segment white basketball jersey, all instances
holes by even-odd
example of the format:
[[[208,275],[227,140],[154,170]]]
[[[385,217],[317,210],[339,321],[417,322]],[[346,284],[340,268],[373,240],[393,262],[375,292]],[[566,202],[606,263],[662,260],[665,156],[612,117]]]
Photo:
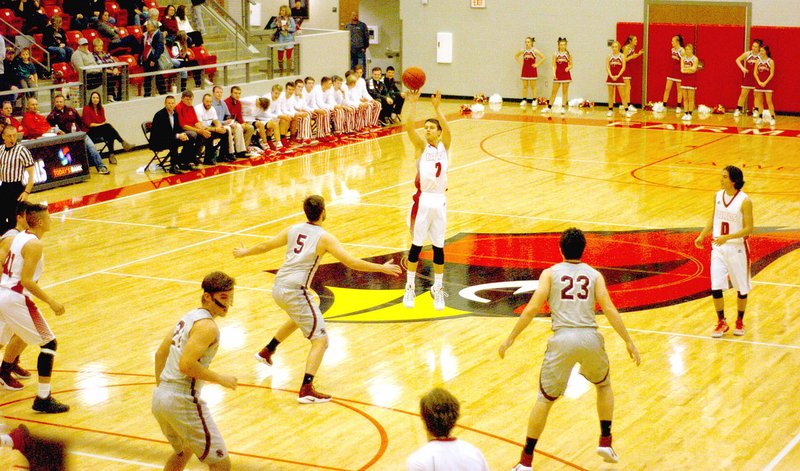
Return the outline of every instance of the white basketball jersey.
[[[198,308],[187,313],[176,325],[173,334],[168,356],[164,368],[161,373],[160,380],[165,382],[181,384],[197,392],[202,386],[201,382],[186,375],[180,371],[179,363],[193,326],[198,321],[204,319],[213,319],[212,315],[206,309]],[[212,345],[209,346],[199,359],[199,363],[208,368],[218,349],[219,339],[217,338]]]
[[[14,237],[3,265],[3,269],[2,278],[0,278],[0,286],[4,287],[23,294],[30,297],[30,292],[22,287],[21,282],[21,274],[24,262],[22,254],[22,250],[25,244],[30,241],[38,238],[33,234],[26,232],[22,232],[14,236]],[[33,281],[38,281],[43,270],[44,262],[44,255],[43,253],[34,271]]]
[[[444,194],[447,189],[448,156],[447,151],[443,143],[439,142],[437,148],[427,144],[418,162],[418,171],[416,181],[416,185],[419,190],[424,193],[429,193]]]
[[[743,227],[743,215],[741,207],[744,201],[748,198],[747,194],[739,190],[734,196],[728,196],[724,190],[720,190],[716,193],[715,200],[715,207],[713,223],[713,237],[730,234],[740,231]],[[727,242],[744,243],[744,238],[731,239]]]
[[[292,288],[309,288],[319,264],[320,256],[317,255],[317,246],[320,238],[326,232],[321,227],[307,222],[292,226],[288,231],[285,261],[277,274],[275,283]]]
[[[595,290],[596,282],[600,274],[597,270],[584,263],[578,263],[562,262],[551,267],[552,275],[552,280],[548,303],[551,311],[552,327],[553,331],[565,327],[597,327],[595,319]]]

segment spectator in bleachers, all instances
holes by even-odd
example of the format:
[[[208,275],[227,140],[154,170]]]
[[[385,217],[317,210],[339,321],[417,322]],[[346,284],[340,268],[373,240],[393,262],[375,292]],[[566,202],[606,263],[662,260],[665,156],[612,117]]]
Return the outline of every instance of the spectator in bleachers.
[[[388,96],[393,102],[389,104],[392,108],[391,116],[394,122],[400,122],[399,116],[400,116],[403,106],[405,98],[405,93],[402,93],[395,78],[395,68],[389,65],[386,69],[385,75],[383,79]]]
[[[214,134],[201,123],[199,118],[193,105],[193,93],[187,90],[181,93],[181,101],[177,105],[175,109],[180,124],[183,130],[195,139],[196,149],[204,148],[204,158],[203,163],[206,165],[215,165],[215,157],[213,147]]]
[[[217,114],[216,109],[212,106],[213,98],[211,94],[204,94],[201,103],[194,106],[195,112],[198,118],[198,123],[211,133],[212,137],[206,144],[204,163],[211,165],[218,162],[232,162],[235,160],[229,153],[229,135],[230,129],[222,125],[222,120]],[[214,139],[219,139],[219,143],[214,147],[212,143]]]
[[[110,23],[110,15],[108,11],[103,11],[97,24],[97,30],[100,35],[110,40],[108,48],[110,54],[138,54],[141,52],[139,43],[134,36],[127,36],[120,38],[117,27]]]
[[[2,58],[2,61],[0,61],[0,91],[5,91],[9,89],[8,83],[6,79],[6,73],[5,58],[7,52],[5,42],[5,38],[0,34],[0,58]]]
[[[24,129],[21,123],[17,119],[13,117],[13,107],[11,101],[3,101],[1,110],[2,114],[0,117],[0,122],[4,125],[11,125],[15,127],[20,135],[24,134]]]
[[[83,108],[82,121],[88,135],[93,142],[103,141],[107,144],[109,151],[109,163],[116,164],[117,160],[114,154],[114,145],[115,141],[119,141],[122,145],[125,152],[129,151],[133,146],[122,138],[118,132],[106,119],[105,114],[100,95],[98,92],[92,92],[90,96],[90,102]]]
[[[175,18],[176,9],[174,5],[168,5],[166,8],[165,13],[161,21],[162,23],[161,28],[166,34],[166,39],[167,43],[174,40],[179,31],[178,24],[176,17]]]
[[[223,99],[223,88],[215,85],[212,89],[212,101],[211,105],[216,111],[218,118],[228,133],[228,156],[234,155],[231,161],[238,159],[244,158],[247,150],[247,143],[244,136],[244,130],[240,123],[234,119],[233,115],[228,108],[226,103]]]
[[[172,95],[168,95],[165,100],[165,107],[157,112],[153,118],[149,143],[149,147],[156,152],[169,149],[170,166],[168,172],[174,174],[183,174],[182,170],[196,170],[193,164],[196,160],[196,146],[197,132],[184,132],[180,124],[176,110],[176,100]],[[177,151],[181,148],[180,153]]]
[[[106,69],[107,90],[109,94],[106,101],[111,102],[121,99],[121,72],[118,66],[112,68]],[[104,42],[99,38],[95,38],[93,41],[93,56],[97,64],[109,64],[119,62],[111,54],[104,50]]]
[[[34,139],[40,137],[44,134],[50,132],[51,126],[43,115],[38,114],[38,101],[36,98],[32,98],[27,101],[26,111],[23,116],[22,121],[24,139]]]
[[[199,65],[197,61],[191,58],[191,52],[188,45],[188,37],[184,31],[179,31],[177,35],[174,43],[170,49],[170,53],[173,63],[176,68],[194,67]],[[180,92],[186,90],[188,74],[187,70],[179,70],[180,82]],[[200,69],[191,71],[194,79],[195,88],[201,88],[202,71]]]
[[[70,133],[85,131],[83,123],[79,114],[75,109],[66,105],[65,96],[58,94],[54,96],[53,108],[45,120],[52,126],[57,128],[56,133],[60,135]],[[84,138],[85,148],[91,164],[95,166],[99,174],[110,174],[108,168],[104,165],[102,157],[96,148],[92,139],[86,134]]]
[[[78,49],[73,53],[71,61],[74,70],[79,73],[85,68],[89,66],[98,65],[93,55],[89,50],[87,38],[80,38],[78,41]],[[87,71],[86,76],[86,81],[85,86],[89,89],[94,89],[102,85],[102,72],[98,70],[93,71]]]
[[[23,23],[22,32],[26,34],[34,34],[42,32],[48,22],[47,16],[39,12],[41,6],[39,0],[19,0],[17,8],[15,11],[16,15],[23,19]]]
[[[92,13],[89,2],[86,0],[63,0],[62,7],[63,12],[71,16],[70,26],[71,30],[82,30],[88,28]]]
[[[146,31],[142,39],[142,44],[143,48],[139,60],[145,72],[159,71],[159,59],[165,52],[165,44],[163,39],[163,35],[158,28],[157,21],[152,18],[146,22]],[[159,94],[166,94],[166,85],[164,75],[155,75],[157,89]],[[144,96],[152,96],[152,86],[151,77],[145,77],[144,86]]]
[[[233,86],[230,92],[230,96],[225,101],[227,108],[233,119],[241,125],[243,132],[243,137],[245,144],[245,151],[250,144],[256,128],[250,123],[244,121],[241,99],[241,88],[237,86]]]
[[[18,56],[14,61],[14,67],[20,88],[33,88],[38,86],[38,77],[35,66],[31,61],[31,53],[29,48],[23,48]],[[35,96],[35,92],[27,92],[27,96],[31,97]]]
[[[296,24],[288,5],[282,5],[279,9],[279,14],[276,20],[276,26],[275,41],[278,45],[277,49],[278,59],[278,64],[279,72],[282,74],[284,70],[284,57],[289,66],[289,70],[292,71],[292,58],[294,43],[294,34],[296,31]]]
[[[42,44],[50,53],[51,63],[66,62],[70,62],[74,50],[66,45],[66,33],[62,27],[63,20],[60,16],[56,16],[51,19],[49,24],[43,29]]]
[[[105,4],[105,0],[85,0],[89,5],[90,19],[90,23],[98,23],[102,15],[106,11]],[[111,18],[111,23],[113,24],[117,23],[115,19]]]
[[[148,18],[147,22],[151,20],[155,22],[157,28],[160,29],[162,25],[160,21],[160,12],[157,8],[153,7],[148,10]]]
[[[143,0],[116,0],[121,9],[127,12],[127,25],[141,25],[140,15],[146,10],[144,6]]]

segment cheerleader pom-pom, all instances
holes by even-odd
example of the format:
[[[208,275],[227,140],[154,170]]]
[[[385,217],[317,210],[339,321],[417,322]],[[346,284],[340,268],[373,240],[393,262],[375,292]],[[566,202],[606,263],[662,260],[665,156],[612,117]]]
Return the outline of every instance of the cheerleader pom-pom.
[[[712,110],[708,106],[700,104],[697,108],[698,113],[701,114],[709,114]]]
[[[577,106],[580,108],[594,108],[594,102],[588,100],[584,100]]]
[[[537,105],[547,105],[547,99],[543,97],[539,97],[537,100]]]
[[[725,108],[722,104],[718,104],[714,109],[712,112],[712,114],[724,114],[726,113],[726,109]]]
[[[471,114],[472,111],[470,105],[464,104],[462,104],[460,108],[461,115],[462,114]]]

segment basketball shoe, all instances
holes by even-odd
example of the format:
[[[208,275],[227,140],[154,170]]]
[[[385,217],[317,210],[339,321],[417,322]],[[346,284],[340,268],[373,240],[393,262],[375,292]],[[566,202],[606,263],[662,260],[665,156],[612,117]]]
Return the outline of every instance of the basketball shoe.
[[[526,100],[522,100],[520,103],[520,107],[521,107],[525,108],[523,107],[527,106],[527,102]]]
[[[733,114],[734,119],[735,118],[737,118],[741,115],[741,111],[738,109],[736,109]]]
[[[63,443],[51,440],[31,436],[27,428],[24,424],[20,424],[17,428],[10,432],[10,435],[14,444],[13,448],[19,451],[28,461],[31,470],[53,470],[60,471],[66,469],[66,448]]]
[[[533,468],[529,466],[525,466],[520,463],[519,463],[511,469],[513,470],[511,471],[532,471]]]
[[[681,114],[682,110],[680,106],[677,106],[675,112],[677,114]]]
[[[29,371],[19,366],[19,358],[14,363],[11,372],[16,378],[21,379],[29,379],[32,375]]]
[[[440,310],[438,311],[444,310],[445,306],[445,302],[444,298],[448,295],[444,291],[442,287],[438,287],[432,286],[430,290],[432,296],[434,301],[433,305],[435,310]]]
[[[259,352],[253,355],[258,361],[267,365],[272,366],[273,363],[271,357],[273,353],[265,347]]]
[[[414,308],[416,295],[414,286],[410,284],[407,284],[405,290],[403,298],[403,303],[405,307],[410,309]]]
[[[35,399],[32,407],[34,411],[50,414],[67,412],[70,408],[69,406],[58,401],[49,394],[48,397],[43,399],[38,396]]]
[[[639,110],[632,104],[630,104],[626,110],[632,113],[635,113]]]
[[[719,320],[717,326],[712,332],[711,337],[714,338],[721,338],[725,332],[729,331],[730,329],[724,318]]]
[[[16,379],[11,375],[11,370],[6,372],[0,372],[0,383],[4,388],[8,390],[17,391],[23,389],[24,385]]]
[[[743,321],[742,319],[737,319],[733,333],[736,336],[742,336],[745,334],[745,330],[744,326]]]
[[[331,396],[319,392],[315,390],[312,383],[308,383],[301,387],[297,401],[302,404],[309,404],[329,402],[331,400]]]
[[[612,436],[610,435],[606,437],[601,436],[599,441],[599,445],[596,450],[597,454],[601,456],[605,462],[612,463],[616,463],[620,460],[618,456],[613,449],[611,445],[612,443]]]

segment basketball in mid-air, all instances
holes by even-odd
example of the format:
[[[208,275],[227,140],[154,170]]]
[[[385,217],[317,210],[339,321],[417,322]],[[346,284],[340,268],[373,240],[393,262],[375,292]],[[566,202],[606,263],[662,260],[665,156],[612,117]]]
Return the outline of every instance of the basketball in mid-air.
[[[426,79],[426,74],[421,68],[412,66],[404,70],[402,76],[402,82],[408,89],[413,90],[420,90],[425,83]]]

